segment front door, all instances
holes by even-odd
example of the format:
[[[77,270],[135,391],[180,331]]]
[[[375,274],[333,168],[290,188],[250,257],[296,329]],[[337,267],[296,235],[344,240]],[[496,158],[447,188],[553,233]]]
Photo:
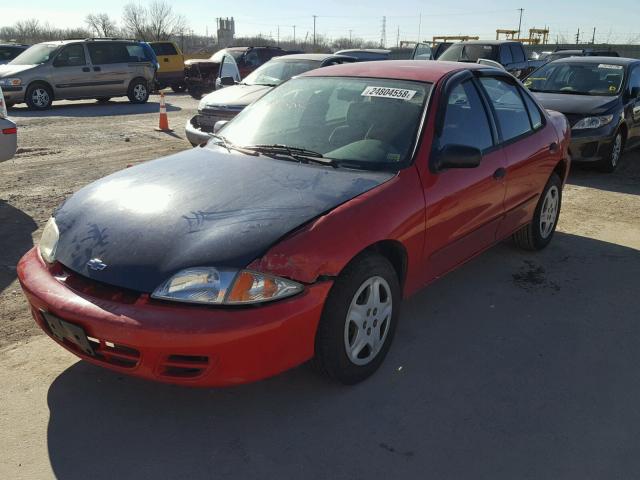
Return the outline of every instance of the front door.
[[[93,81],[93,74],[87,63],[85,49],[83,43],[74,43],[63,47],[54,60],[52,64],[52,76],[55,93],[56,98],[81,98],[86,96],[91,89],[91,85]]]
[[[474,168],[454,169],[435,171],[431,168],[423,177],[427,210],[427,230],[424,256],[427,264],[427,281],[437,278],[496,242],[496,232],[502,216],[505,191],[504,173],[505,161],[502,151],[496,148],[496,131],[485,102],[482,98],[476,81],[467,74],[465,79],[445,88],[444,98],[441,104],[445,111],[437,113],[441,123],[435,137],[436,152],[448,145],[462,145],[478,148],[483,154],[480,165]]]

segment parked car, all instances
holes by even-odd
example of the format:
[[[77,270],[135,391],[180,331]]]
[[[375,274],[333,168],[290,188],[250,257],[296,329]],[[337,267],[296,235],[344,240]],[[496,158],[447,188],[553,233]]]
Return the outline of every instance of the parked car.
[[[188,91],[193,98],[199,99],[205,94],[240,82],[241,78],[240,72],[233,56],[224,50],[220,50],[209,59],[192,59],[186,61],[184,71],[185,81]]]
[[[295,76],[310,70],[327,66],[355,61],[354,58],[340,55],[324,54],[300,54],[296,55],[288,55],[274,58],[260,67],[243,80],[240,84],[211,93],[202,99],[198,108],[198,113],[187,122],[185,128],[187,138],[193,147],[209,140],[217,122],[230,120],[251,103],[261,97],[273,88]]]
[[[434,53],[432,48],[430,44],[426,43],[417,43],[412,52],[411,58],[415,60],[434,60]]]
[[[610,50],[581,49],[558,49],[553,52],[550,52],[546,55],[542,57],[546,62],[549,62],[563,58],[573,57],[596,56],[615,57],[619,57],[619,55],[616,51]]]
[[[8,119],[7,115],[7,110],[3,95],[2,88],[0,88],[0,162],[1,162],[11,159],[15,155],[17,147],[17,128],[15,123]]]
[[[38,325],[59,344],[89,362],[126,374],[185,385],[231,385],[268,377],[312,359],[318,370],[347,385],[362,381],[379,367],[391,346],[403,299],[512,234],[517,244],[531,250],[543,249],[551,242],[560,211],[563,185],[569,170],[569,129],[564,115],[544,111],[520,83],[506,72],[473,64],[405,61],[341,64],[314,70],[285,82],[246,108],[207,145],[121,171],[80,189],[58,208],[44,229],[39,245],[21,259],[16,271]]]
[[[10,43],[8,44],[0,44],[0,65],[6,64],[12,60],[29,47],[28,45]]]
[[[185,81],[185,61],[192,59],[209,58],[210,55],[185,55],[175,41],[159,41],[155,42],[148,42],[153,50],[159,62],[159,69],[156,76],[156,82],[159,90],[169,87],[175,92],[181,92],[185,91],[187,87]]]
[[[640,60],[610,57],[571,57],[547,63],[524,80],[524,84],[532,91],[538,100],[545,108],[559,111],[566,115],[572,127],[571,154],[573,160],[579,162],[588,162],[597,165],[602,171],[612,172],[617,168],[625,147],[633,147],[640,144]]]
[[[346,49],[335,52],[336,55],[340,55],[347,56],[355,58],[359,61],[371,61],[388,60],[390,59],[391,51],[386,49]]]
[[[100,101],[107,101],[112,97],[127,96],[132,103],[143,103],[147,102],[155,73],[155,66],[143,42],[113,39],[97,39],[70,40],[42,43],[32,46],[6,65],[0,66],[0,85],[4,91],[7,105],[26,102],[30,109],[39,110],[48,109],[54,100],[70,100],[94,98]]]
[[[273,58],[284,55],[303,53],[301,50],[285,50],[279,47],[269,46],[251,46],[247,47],[237,46],[231,46],[222,50],[234,57],[242,78],[244,78],[256,69]]]
[[[542,65],[543,61],[535,60],[528,60],[525,50],[521,42],[513,41],[465,41],[456,43],[452,45],[437,58],[442,61],[469,62],[475,63],[480,59],[492,60],[499,63],[504,66],[506,70],[518,78],[522,78],[536,68]]]

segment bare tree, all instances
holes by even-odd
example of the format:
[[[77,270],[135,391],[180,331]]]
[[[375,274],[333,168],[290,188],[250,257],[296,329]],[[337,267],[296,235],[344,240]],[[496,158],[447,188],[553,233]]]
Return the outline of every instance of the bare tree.
[[[90,14],[85,17],[85,22],[91,30],[95,31],[98,37],[112,37],[117,35],[118,29],[115,21],[110,18],[107,13],[99,13],[97,14]]]
[[[123,25],[128,34],[145,41],[151,40],[151,36],[148,27],[148,15],[147,10],[143,5],[139,4],[130,3],[124,6],[122,21]]]
[[[183,34],[187,27],[186,19],[181,15],[174,12],[172,6],[164,0],[155,0],[149,4],[147,11],[148,25],[153,40],[167,40],[173,37],[178,36]]]

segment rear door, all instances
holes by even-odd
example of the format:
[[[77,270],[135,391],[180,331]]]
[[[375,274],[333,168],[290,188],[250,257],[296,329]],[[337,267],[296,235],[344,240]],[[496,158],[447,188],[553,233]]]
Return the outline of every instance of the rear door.
[[[501,223],[498,237],[505,237],[530,220],[542,189],[547,182],[549,173],[560,159],[561,155],[557,133],[552,125],[546,123],[546,119],[538,105],[516,80],[506,75],[496,76],[492,73],[481,76],[479,81],[490,103],[498,128],[500,144],[505,156],[506,164],[506,173],[505,220]]]
[[[52,63],[52,79],[56,98],[82,98],[90,95],[94,78],[93,72],[90,69],[86,57],[86,52],[83,43],[74,43],[64,46],[58,53]]]
[[[627,90],[629,98],[629,106],[627,107],[630,111],[629,120],[629,132],[627,146],[634,146],[640,144],[640,65],[636,65],[630,70],[629,79]]]
[[[129,66],[129,55],[124,42],[88,42],[87,46],[92,65],[91,67],[94,75],[94,85],[93,96],[120,96],[126,94],[131,75],[131,70]]]
[[[504,211],[503,204],[506,189],[503,176],[505,165],[504,155],[500,149],[496,148],[497,132],[486,103],[480,92],[476,81],[468,71],[451,79],[445,89],[438,113],[434,153],[449,145],[464,145],[481,149],[483,156],[480,166],[474,168],[433,171],[432,164],[424,182],[427,207],[427,230],[425,249],[425,259],[428,266],[428,280],[438,277],[490,246],[496,241],[496,232]]]

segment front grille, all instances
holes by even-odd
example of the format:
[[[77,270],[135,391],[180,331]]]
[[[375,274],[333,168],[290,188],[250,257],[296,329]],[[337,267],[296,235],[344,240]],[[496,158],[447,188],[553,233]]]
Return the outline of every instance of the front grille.
[[[134,291],[112,286],[90,279],[70,270],[58,262],[50,267],[50,272],[54,277],[58,281],[77,293],[95,298],[126,304],[133,304],[139,299],[140,294]]]
[[[207,368],[210,362],[208,356],[188,355],[183,355],[176,354],[172,355],[169,355],[161,365],[160,370],[160,375],[168,377],[179,378],[194,378],[200,376]]]
[[[208,132],[212,132],[216,122],[221,121],[228,121],[234,118],[240,111],[229,110],[211,109],[206,108],[198,112],[197,122],[201,130]]]

